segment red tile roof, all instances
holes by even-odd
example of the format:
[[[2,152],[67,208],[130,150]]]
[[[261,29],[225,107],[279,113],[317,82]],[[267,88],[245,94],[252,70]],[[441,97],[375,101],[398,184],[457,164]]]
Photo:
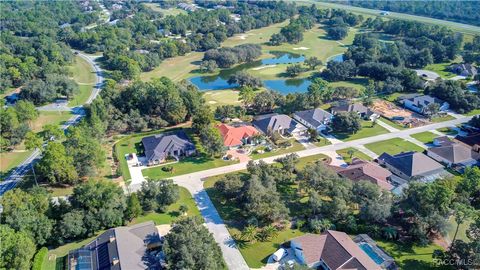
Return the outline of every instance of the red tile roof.
[[[375,163],[362,160],[354,158],[349,166],[345,168],[339,167],[334,167],[338,174],[342,175],[344,177],[348,178],[353,181],[367,180],[375,184],[384,189],[389,190],[393,189],[393,186],[386,180],[393,174],[388,170],[383,168]]]
[[[252,126],[247,126],[233,127],[229,125],[225,124],[222,124],[217,126],[217,128],[220,132],[221,133],[224,140],[224,145],[227,146],[237,146],[242,144],[242,139],[251,137],[254,135],[260,133]]]
[[[321,260],[328,265],[329,269],[353,269],[374,270],[381,269],[380,266],[375,263],[346,233],[332,230],[329,230],[321,235],[307,234],[293,239],[291,240],[300,244],[306,264],[311,265]]]

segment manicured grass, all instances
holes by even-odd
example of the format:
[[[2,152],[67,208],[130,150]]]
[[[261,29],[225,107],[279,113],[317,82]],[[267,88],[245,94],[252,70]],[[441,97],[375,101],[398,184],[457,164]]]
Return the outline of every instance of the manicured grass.
[[[466,231],[469,227],[472,221],[470,219],[465,221],[460,225],[456,238],[458,240],[462,240],[466,242],[470,242],[466,234]],[[448,221],[450,225],[447,232],[445,239],[448,243],[451,243],[455,234],[457,223],[455,220],[454,216],[451,216]]]
[[[359,139],[378,135],[388,133],[388,130],[377,124],[376,124],[372,126],[372,122],[370,121],[362,120],[362,129],[358,131],[358,132],[354,134],[340,133],[333,133],[334,136],[340,140],[347,141]]]
[[[241,105],[241,103],[238,96],[239,91],[231,90],[213,90],[215,91],[210,91],[204,92],[203,96],[205,99],[206,103],[212,107],[215,107],[223,105]]]
[[[271,36],[276,33],[280,32],[282,27],[288,24],[288,19],[286,21],[261,28],[248,31],[245,33],[241,33],[229,38],[221,44],[222,46],[229,47],[237,46],[238,45],[250,43],[255,44],[262,44],[268,42]]]
[[[437,63],[428,65],[423,68],[426,70],[427,70],[435,72],[441,77],[445,79],[451,78],[456,76],[458,75],[449,71],[449,66],[452,65],[453,62],[446,62],[444,63]]]
[[[68,102],[68,106],[73,107],[79,106],[85,104],[90,96],[92,92],[93,86],[91,85],[79,85],[79,92]]]
[[[308,156],[308,157],[299,158],[299,160],[295,167],[298,169],[303,169],[307,164],[316,162],[317,161],[325,161],[329,160],[329,157],[325,155],[321,154],[317,154],[317,155]]]
[[[313,144],[319,147],[329,145],[331,144],[329,140],[322,136],[321,135],[319,139],[318,140],[320,141],[316,142],[313,142]]]
[[[480,109],[477,109],[473,110],[466,114],[468,116],[480,115]]]
[[[4,152],[0,153],[0,171],[1,173],[5,173],[17,166],[29,156],[32,152],[33,151],[24,150],[26,151],[16,152]]]
[[[450,115],[446,115],[444,116],[432,117],[434,118],[430,119],[431,122],[436,123],[441,122],[448,121],[456,119],[456,118]]]
[[[203,52],[192,52],[183,56],[179,56],[171,58],[164,60],[161,64],[151,71],[141,73],[139,78],[143,81],[148,81],[154,78],[159,78],[163,76],[167,77],[174,81],[179,81],[183,79],[187,78],[191,75],[190,72],[197,69],[199,64],[203,57]]]
[[[277,236],[268,241],[264,242],[246,243],[238,242],[239,249],[248,266],[251,268],[260,268],[266,265],[268,259],[274,252],[280,248],[280,245],[288,241],[293,238],[303,235],[304,233],[299,230],[287,228],[281,231],[279,231]],[[227,227],[231,235],[240,235],[241,232],[237,229],[232,227]]]
[[[457,134],[458,132],[455,130],[449,127],[445,127],[443,128],[437,129],[437,131],[441,132],[447,135],[452,135],[452,136]]]
[[[359,150],[351,147],[348,148],[342,149],[335,151],[342,157],[346,163],[351,163],[353,157],[354,158],[358,158],[364,160],[370,161],[373,159]],[[353,156],[352,154],[352,158],[349,153],[348,153],[350,149],[353,149],[354,151]]]
[[[402,152],[415,151],[419,152],[423,152],[424,149],[408,141],[404,140],[400,138],[395,138],[391,139],[368,144],[365,145],[365,147],[379,155],[385,152],[394,155]]]
[[[50,111],[41,111],[38,118],[33,122],[32,121],[31,127],[32,131],[37,132],[43,131],[42,130],[43,126],[47,124],[51,124],[60,125],[67,121],[68,120],[73,116],[71,112],[65,111],[56,111],[58,112]]]
[[[432,143],[435,138],[439,136],[435,134],[427,131],[428,132],[424,132],[413,134],[410,136],[424,143]]]
[[[183,10],[177,8],[173,8],[165,9],[160,7],[159,4],[155,3],[144,3],[144,5],[148,7],[157,12],[160,12],[164,14],[164,16],[168,16],[170,15],[175,16],[179,14],[187,14],[187,12]]]
[[[397,241],[388,242],[383,240],[376,240],[377,245],[384,249],[387,253],[393,257],[399,269],[431,270],[449,269],[451,268],[445,268],[435,265],[434,266],[432,255],[435,250],[443,250],[442,247],[435,244],[431,244],[424,247],[407,244],[403,244]]]
[[[95,82],[95,73],[90,64],[85,60],[79,56],[76,56],[73,65],[69,67],[70,70],[73,76],[72,79],[76,81],[77,83],[82,84],[92,84],[92,86]]]
[[[50,270],[63,269],[63,262],[69,251],[79,248],[89,243],[95,239],[99,235],[104,232],[102,231],[96,235],[86,239],[73,242],[63,245],[54,249],[49,250],[47,257],[42,266],[42,270]],[[56,260],[48,260],[52,255],[56,256]]]
[[[329,86],[334,87],[351,87],[359,90],[363,92],[368,84],[368,79],[364,78],[354,78],[346,81],[342,81],[334,82],[329,83]]]
[[[239,161],[227,161],[220,158],[210,158],[202,154],[198,155],[200,156],[182,158],[179,162],[162,166],[148,168],[142,171],[144,177],[152,179],[164,179],[175,176],[191,173],[223,166],[234,164]],[[169,166],[173,168],[173,172],[166,172],[161,169],[165,166]]]
[[[187,216],[199,216],[200,214],[198,209],[192,196],[186,188],[180,186],[179,191],[180,196],[177,202],[169,206],[166,212],[164,213],[151,212],[134,219],[133,221],[128,224],[128,226],[148,221],[154,221],[155,225],[167,224],[171,224],[173,221],[181,216],[179,209],[181,205],[186,205],[188,209]]]
[[[384,117],[382,117],[378,119],[383,122],[384,122],[389,125],[400,130],[407,129],[409,128],[407,127],[406,126],[390,120]]]
[[[286,148],[279,148],[276,150],[268,152],[266,150],[264,153],[260,154],[251,154],[251,158],[253,159],[257,159],[269,157],[284,154],[298,151],[303,150],[305,149],[302,144],[301,144],[294,139],[290,139],[291,144],[292,144],[290,147]],[[261,149],[265,147],[260,147],[260,149]]]

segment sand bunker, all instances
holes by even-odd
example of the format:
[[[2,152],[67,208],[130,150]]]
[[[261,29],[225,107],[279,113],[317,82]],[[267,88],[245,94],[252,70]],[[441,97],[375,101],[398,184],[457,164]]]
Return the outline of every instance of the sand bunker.
[[[212,104],[216,104],[218,102],[214,101],[210,101],[207,103]]]
[[[254,71],[261,70],[267,68],[275,67],[277,65],[262,65],[264,66],[255,67],[257,68],[252,68],[252,70],[256,70]]]
[[[295,47],[297,48],[293,48],[293,50],[309,50],[309,48],[305,47]]]

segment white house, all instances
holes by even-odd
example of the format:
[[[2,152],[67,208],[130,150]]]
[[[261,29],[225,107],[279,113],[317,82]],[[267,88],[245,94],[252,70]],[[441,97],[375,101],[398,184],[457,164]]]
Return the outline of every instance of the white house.
[[[404,107],[415,112],[422,114],[428,114],[428,106],[432,104],[438,104],[439,108],[439,111],[445,111],[449,109],[449,103],[434,97],[427,95],[422,95],[420,96],[415,96],[407,98],[404,98],[404,99],[400,101],[403,103]]]

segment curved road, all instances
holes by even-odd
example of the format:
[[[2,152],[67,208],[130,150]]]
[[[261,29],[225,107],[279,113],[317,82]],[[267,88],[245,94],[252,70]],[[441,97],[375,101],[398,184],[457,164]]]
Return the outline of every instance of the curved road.
[[[41,152],[37,148],[32,154],[23,161],[20,165],[16,167],[14,171],[7,176],[4,181],[0,182],[0,197],[7,191],[12,189],[22,180],[25,175],[32,167],[35,162],[37,162],[40,157]],[[101,56],[93,56],[87,55],[77,51],[75,51],[76,54],[84,59],[91,65],[95,72],[96,79],[96,83],[89,98],[85,104],[90,104],[98,95],[101,89],[104,79],[101,67],[94,61]],[[75,115],[73,116],[60,127],[65,130],[69,127],[76,124],[85,114],[83,106],[73,108],[69,108],[69,110],[72,110]]]

